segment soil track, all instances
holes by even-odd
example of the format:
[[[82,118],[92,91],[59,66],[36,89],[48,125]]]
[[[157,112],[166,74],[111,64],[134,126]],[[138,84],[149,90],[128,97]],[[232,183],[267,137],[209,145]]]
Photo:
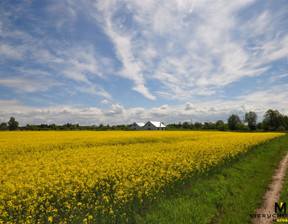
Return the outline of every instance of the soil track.
[[[284,179],[288,165],[288,152],[287,152],[284,158],[280,161],[279,166],[275,171],[275,172],[272,178],[272,182],[270,184],[269,189],[266,193],[264,197],[264,201],[263,205],[259,208],[257,209],[256,214],[261,214],[261,217],[262,218],[255,218],[253,223],[256,224],[271,224],[273,219],[272,215],[275,214],[275,202],[279,202],[279,199],[284,180]],[[271,214],[271,218],[267,218],[267,215]],[[265,219],[262,215],[262,213],[266,215]]]

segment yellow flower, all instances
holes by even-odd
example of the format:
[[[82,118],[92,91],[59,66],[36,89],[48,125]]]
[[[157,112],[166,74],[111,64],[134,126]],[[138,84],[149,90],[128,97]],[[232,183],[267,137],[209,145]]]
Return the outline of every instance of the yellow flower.
[[[89,214],[88,219],[93,219],[93,217],[94,216],[90,215]]]

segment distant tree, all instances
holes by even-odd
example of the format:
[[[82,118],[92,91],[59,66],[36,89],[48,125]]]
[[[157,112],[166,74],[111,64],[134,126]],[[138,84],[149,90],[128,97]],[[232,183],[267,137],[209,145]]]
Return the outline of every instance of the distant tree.
[[[268,110],[267,110],[264,116],[263,122],[263,127],[265,130],[274,131],[278,129],[281,124],[283,115],[280,114],[278,110],[274,110],[270,109]]]
[[[284,126],[282,125],[280,125],[277,129],[277,131],[281,131],[282,132],[286,130]]]
[[[182,126],[184,129],[191,129],[191,124],[190,123],[186,121],[186,122],[183,123]]]
[[[219,120],[217,121],[216,122],[216,127],[219,128],[219,126],[224,124],[223,120]]]
[[[19,124],[15,119],[14,117],[11,117],[8,123],[9,130],[17,130]]]
[[[182,127],[182,128],[187,129],[189,128],[189,123],[187,122],[183,122]]]
[[[49,130],[50,129],[49,125],[45,124],[41,124],[39,127],[38,125],[39,129],[40,130]]]
[[[203,128],[206,129],[215,129],[216,127],[216,125],[212,122],[205,122]]]
[[[203,126],[201,122],[196,122],[195,121],[194,126],[196,129],[201,129]]]
[[[23,130],[29,130],[36,131],[40,129],[35,125],[31,125],[27,124],[24,128],[23,126]]]
[[[2,122],[0,125],[0,130],[8,130],[8,127],[6,122]]]
[[[57,129],[57,125],[55,124],[51,124],[50,127],[51,130],[56,130]]]
[[[249,111],[251,112],[245,113],[245,119],[244,121],[248,123],[248,128],[249,126],[250,130],[256,130],[257,122],[257,114],[255,112]]]
[[[216,129],[216,124],[212,122],[209,122],[209,129]]]
[[[209,123],[208,122],[204,122],[203,129],[209,129]]]
[[[225,123],[221,124],[218,126],[217,127],[218,130],[221,131],[225,131],[229,129],[229,128],[228,124],[223,124]]]
[[[257,129],[261,129],[262,127],[262,122],[258,122],[256,126]]]
[[[285,129],[288,130],[288,116],[286,115],[285,114],[282,118],[282,122]]]
[[[248,129],[248,128],[244,123],[240,121],[240,122],[236,124],[235,128],[236,130],[240,130],[247,131]]]
[[[236,130],[236,125],[241,122],[241,121],[238,115],[232,114],[228,119],[228,125],[230,130]]]

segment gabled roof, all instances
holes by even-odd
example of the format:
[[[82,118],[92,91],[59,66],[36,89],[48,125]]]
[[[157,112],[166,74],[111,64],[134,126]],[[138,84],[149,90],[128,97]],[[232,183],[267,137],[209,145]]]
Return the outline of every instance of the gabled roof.
[[[139,127],[143,127],[145,124],[141,122],[135,122],[132,124],[135,124],[139,126]]]
[[[149,122],[153,125],[158,128],[165,128],[166,126],[165,127],[164,123],[157,121],[148,121],[147,124]]]

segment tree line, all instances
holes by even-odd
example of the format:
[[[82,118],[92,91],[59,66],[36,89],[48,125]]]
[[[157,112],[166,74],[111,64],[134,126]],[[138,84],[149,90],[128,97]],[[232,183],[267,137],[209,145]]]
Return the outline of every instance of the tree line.
[[[110,126],[109,124],[107,125],[99,124],[101,125],[83,126],[82,126],[78,124],[67,123],[63,125],[49,124],[32,125],[28,124],[25,126],[19,127],[19,123],[16,121],[14,117],[11,117],[9,121],[7,122],[2,122],[0,125],[0,131],[8,131],[8,130],[12,131],[16,130],[25,131],[46,131],[53,130],[57,131],[78,130],[90,130],[94,131],[119,130],[130,130],[130,126],[128,125],[114,125]]]
[[[175,124],[171,124],[167,125],[166,130],[183,129],[195,129],[214,130],[212,129],[223,131],[229,130],[250,131],[260,130],[269,131],[288,131],[288,116],[280,113],[276,110],[269,109],[265,113],[262,122],[257,122],[257,114],[252,111],[245,113],[244,119],[242,121],[237,114],[230,115],[226,122],[219,120],[215,122],[203,122],[205,123],[197,122],[194,123],[190,122],[186,122]],[[100,124],[99,126],[94,125],[90,126],[81,126],[78,124],[73,124],[69,123],[62,125],[51,124],[31,125],[27,124],[26,126],[19,127],[19,124],[13,116],[8,122],[2,122],[0,125],[0,130],[4,131],[11,130],[9,131],[18,130],[32,130],[36,131],[45,130],[98,130],[102,131],[109,130],[130,130],[130,125],[112,125],[114,126]]]
[[[242,121],[237,114],[233,114],[229,116],[226,123],[222,119],[215,122],[207,122],[203,123],[199,122],[191,123],[193,122],[186,122],[175,124],[169,124],[167,127],[168,130],[179,129],[195,129],[214,130],[212,129],[223,131],[229,130],[248,131],[262,130],[267,131],[288,131],[288,116],[282,114],[277,110],[268,109],[265,113],[262,122],[257,122],[257,114],[252,111],[245,113],[244,119]]]

